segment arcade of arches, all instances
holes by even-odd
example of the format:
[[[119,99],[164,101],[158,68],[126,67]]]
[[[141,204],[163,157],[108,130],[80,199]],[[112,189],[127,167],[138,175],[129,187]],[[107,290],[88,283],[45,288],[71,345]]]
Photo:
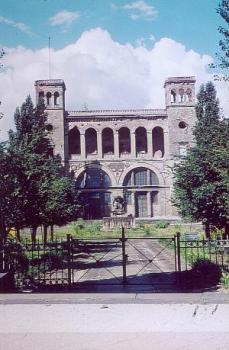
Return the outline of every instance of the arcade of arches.
[[[150,217],[154,216],[154,210],[157,209],[161,189],[159,185],[159,181],[157,176],[151,169],[144,167],[136,167],[127,173],[122,184],[120,186],[118,194],[124,198],[126,212],[136,217]],[[101,218],[104,216],[110,216],[112,213],[112,206],[114,198],[117,193],[117,187],[113,186],[110,178],[108,174],[98,166],[99,167],[88,166],[78,177],[76,181],[76,186],[77,190],[80,190],[80,196],[82,204],[82,216],[86,219],[96,219]]]
[[[156,127],[152,130],[148,131],[143,127],[139,127],[132,133],[128,127],[121,127],[117,132],[108,127],[104,128],[101,132],[96,131],[94,128],[90,127],[83,133],[80,132],[76,126],[69,131],[68,138],[68,143],[69,155],[70,157],[74,155],[83,158],[94,158],[92,157],[106,158],[110,156],[113,156],[121,158],[130,156],[135,158],[140,157],[145,155],[157,159],[163,158],[165,153],[164,136],[164,130],[160,127]]]

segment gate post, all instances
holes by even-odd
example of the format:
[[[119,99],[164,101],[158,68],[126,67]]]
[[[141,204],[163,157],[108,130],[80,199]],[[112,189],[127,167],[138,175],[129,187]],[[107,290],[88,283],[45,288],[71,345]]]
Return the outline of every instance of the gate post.
[[[123,273],[123,284],[126,284],[127,283],[126,270],[126,262],[127,258],[125,248],[125,241],[126,241],[124,228],[123,226],[121,227],[122,233],[121,241],[122,243],[122,257]]]
[[[72,245],[71,238],[72,238],[70,234],[67,234],[67,262],[68,278],[68,286],[70,290],[71,286],[71,275],[72,271],[71,270],[72,254]]]
[[[181,261],[180,246],[180,232],[177,232],[176,238],[177,248],[177,268],[179,274],[181,271]]]

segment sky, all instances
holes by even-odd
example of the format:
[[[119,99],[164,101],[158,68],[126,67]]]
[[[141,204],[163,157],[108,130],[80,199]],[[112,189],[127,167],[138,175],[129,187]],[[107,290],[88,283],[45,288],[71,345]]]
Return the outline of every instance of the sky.
[[[141,108],[164,108],[163,82],[169,76],[186,76],[195,75],[197,80],[197,92],[200,84],[213,79],[213,72],[208,65],[214,61],[220,37],[217,29],[221,24],[225,25],[216,11],[220,0],[52,0],[0,0],[0,47],[3,47],[6,53],[2,62],[4,66],[0,73],[0,112],[5,113],[0,123],[0,139],[6,139],[8,128],[13,128],[13,115],[16,107],[21,105],[29,93],[34,99],[34,81],[39,79],[58,78],[64,79],[67,87],[66,98],[66,108],[70,110],[82,109],[86,104],[88,109]],[[228,88],[225,83],[215,82],[224,115],[229,115]],[[51,59],[51,72],[49,72],[49,52],[48,48],[49,36],[51,41],[50,55]]]

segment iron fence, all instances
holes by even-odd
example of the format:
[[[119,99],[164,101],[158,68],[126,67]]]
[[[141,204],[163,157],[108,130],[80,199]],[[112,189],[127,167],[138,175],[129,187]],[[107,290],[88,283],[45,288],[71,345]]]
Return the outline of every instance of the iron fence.
[[[191,269],[194,262],[199,259],[207,259],[217,264],[224,270],[229,272],[229,240],[181,240],[179,233],[173,237],[167,238],[159,238],[143,237],[127,238],[123,228],[121,238],[85,239],[76,239],[67,234],[67,237],[45,243],[38,240],[34,243],[27,241],[22,243],[16,242],[7,242],[0,248],[0,272],[13,271],[16,287],[20,289],[24,286],[35,288],[74,288],[80,285],[105,284],[169,284],[178,282],[176,276],[183,271]]]
[[[215,240],[208,240],[202,239],[204,240],[196,240],[192,241],[182,240],[179,241],[179,248],[180,252],[179,254],[181,258],[181,270],[187,270],[191,269],[194,263],[199,259],[208,260],[218,265],[225,271],[229,272],[229,240],[221,240],[223,239]]]

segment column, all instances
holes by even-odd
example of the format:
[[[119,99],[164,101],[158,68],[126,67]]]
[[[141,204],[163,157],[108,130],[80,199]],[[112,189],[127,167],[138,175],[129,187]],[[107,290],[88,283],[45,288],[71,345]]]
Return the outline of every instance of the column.
[[[115,158],[119,158],[119,135],[118,131],[114,130],[114,152]]]
[[[151,173],[150,169],[147,169],[147,185],[151,185],[150,177]]]
[[[152,206],[151,193],[149,190],[147,193],[147,205],[148,217],[151,217],[152,215]]]
[[[167,158],[169,154],[169,136],[168,131],[164,131],[164,157]]]
[[[85,137],[85,133],[80,133],[80,144],[81,154],[81,158],[84,159],[86,158],[86,148]]]
[[[131,157],[136,158],[136,141],[135,132],[131,132]]]
[[[130,184],[131,186],[135,186],[134,172],[132,169],[131,174],[131,179]]]
[[[102,158],[102,134],[99,130],[99,132],[97,132],[97,148],[98,158]]]
[[[152,129],[151,131],[147,131],[147,149],[149,158],[151,158],[152,160],[153,156],[153,150],[152,135]]]

